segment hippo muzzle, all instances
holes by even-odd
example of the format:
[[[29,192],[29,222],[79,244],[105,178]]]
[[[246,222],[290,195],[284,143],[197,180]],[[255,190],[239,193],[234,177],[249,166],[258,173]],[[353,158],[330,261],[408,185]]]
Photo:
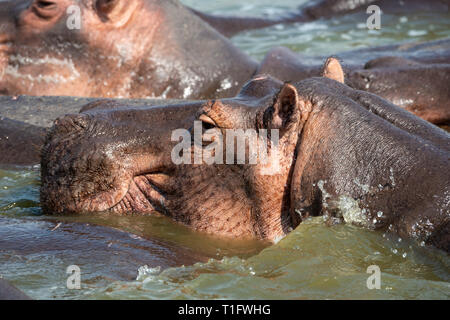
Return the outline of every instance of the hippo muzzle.
[[[51,214],[100,212],[106,211],[147,213],[162,209],[160,193],[162,170],[169,170],[172,165],[170,158],[170,140],[171,128],[183,127],[182,116],[195,115],[198,105],[183,108],[183,112],[176,112],[175,108],[167,108],[163,113],[160,108],[135,109],[125,108],[111,111],[99,110],[90,110],[85,113],[65,116],[56,120],[48,135],[42,151],[42,176],[41,199],[43,212]]]

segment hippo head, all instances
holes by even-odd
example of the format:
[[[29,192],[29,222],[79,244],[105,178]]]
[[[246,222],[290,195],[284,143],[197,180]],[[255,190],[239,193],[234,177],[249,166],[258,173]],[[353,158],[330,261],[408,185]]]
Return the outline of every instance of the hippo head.
[[[295,88],[266,76],[259,76],[246,84],[239,95],[231,99],[204,101],[172,106],[135,108],[123,107],[107,102],[86,106],[80,115],[69,115],[56,120],[43,149],[41,201],[44,212],[51,214],[98,212],[106,212],[122,214],[135,213],[147,214],[158,212],[199,230],[220,235],[245,236],[272,240],[287,233],[292,225],[289,213],[289,182],[299,128],[302,117],[297,107],[299,103]],[[227,159],[227,142],[235,138],[233,130],[245,132],[269,132],[260,142],[264,144],[267,157],[265,162],[249,163],[249,157],[238,163],[237,158]],[[215,150],[214,161],[207,164],[204,156],[198,163],[195,159],[197,153],[218,142],[219,138],[223,143]],[[187,162],[181,163],[173,158],[181,155]],[[245,153],[249,154],[249,139],[244,144]],[[189,147],[180,153],[180,144]],[[186,139],[180,139],[180,133],[188,135]],[[276,131],[278,142],[271,136]],[[215,157],[221,151],[223,156]],[[202,140],[197,143],[197,136]]]
[[[332,58],[326,62],[322,78],[307,79],[293,85],[265,76],[258,76],[246,84],[237,97],[161,107],[128,107],[105,101],[86,105],[79,115],[68,115],[57,120],[49,133],[42,151],[41,203],[44,213],[51,214],[102,212],[120,214],[149,214],[157,212],[198,230],[223,236],[250,237],[276,241],[309,216],[323,214],[331,222],[341,220],[375,229],[389,229],[403,236],[410,236],[448,250],[448,157],[449,143],[448,134],[404,110],[372,94],[352,89],[343,84],[343,71],[338,61]]]
[[[0,2],[0,94],[11,95],[25,94],[32,95],[64,95],[75,96],[196,98],[202,93],[208,94],[221,88],[224,93],[238,80],[228,78],[229,85],[225,87],[216,79],[221,74],[213,68],[206,69],[201,67],[201,63],[207,64],[207,57],[192,52],[201,48],[192,46],[193,38],[201,33],[203,38],[218,36],[215,31],[174,0],[9,0]],[[227,51],[221,47],[227,41],[218,39],[213,48],[206,48],[204,52]],[[218,70],[226,67],[217,65]],[[195,34],[190,28],[196,29]]]

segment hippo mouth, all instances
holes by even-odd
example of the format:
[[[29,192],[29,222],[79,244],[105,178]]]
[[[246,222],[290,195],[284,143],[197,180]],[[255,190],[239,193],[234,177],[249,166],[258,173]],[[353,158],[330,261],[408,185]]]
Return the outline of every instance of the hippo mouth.
[[[165,205],[167,194],[165,185],[170,177],[166,174],[158,172],[153,172],[137,175],[125,175],[120,173],[114,176],[114,180],[104,180],[93,183],[80,183],[71,187],[69,194],[60,193],[55,189],[66,183],[63,181],[44,185],[43,192],[41,192],[41,199],[43,210],[50,214],[62,214],[66,213],[73,214],[109,213],[125,215],[126,214],[164,214],[168,212]],[[80,177],[73,178],[78,180]]]

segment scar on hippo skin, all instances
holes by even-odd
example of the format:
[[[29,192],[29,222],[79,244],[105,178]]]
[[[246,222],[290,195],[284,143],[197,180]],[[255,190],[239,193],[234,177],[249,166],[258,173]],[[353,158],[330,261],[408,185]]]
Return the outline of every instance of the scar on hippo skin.
[[[81,113],[96,109],[114,109],[119,107],[124,104],[122,104],[114,100],[106,99],[101,99],[87,104],[81,108],[79,112]]]

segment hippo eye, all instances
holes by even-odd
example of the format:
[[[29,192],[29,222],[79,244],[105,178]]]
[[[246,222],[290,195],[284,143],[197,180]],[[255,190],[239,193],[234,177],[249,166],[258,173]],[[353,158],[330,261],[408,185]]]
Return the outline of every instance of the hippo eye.
[[[114,8],[117,3],[117,0],[98,0],[96,3],[96,8],[99,13],[105,14],[105,15],[110,13]]]
[[[199,120],[202,121],[202,125],[204,130],[207,130],[215,128],[216,126],[215,122],[208,116],[204,114],[203,114],[199,116]]]
[[[43,0],[39,0],[34,3],[32,10],[40,17],[46,19],[51,18],[54,14],[56,7],[57,9],[57,5],[56,3],[52,1]]]
[[[36,5],[40,8],[48,8],[56,5],[55,3],[50,1],[46,1],[40,0],[41,1],[37,1]]]

